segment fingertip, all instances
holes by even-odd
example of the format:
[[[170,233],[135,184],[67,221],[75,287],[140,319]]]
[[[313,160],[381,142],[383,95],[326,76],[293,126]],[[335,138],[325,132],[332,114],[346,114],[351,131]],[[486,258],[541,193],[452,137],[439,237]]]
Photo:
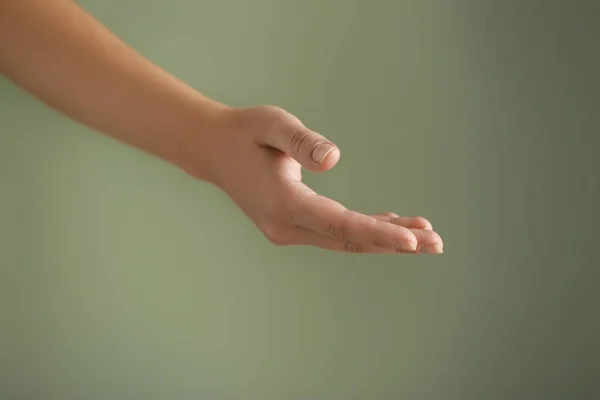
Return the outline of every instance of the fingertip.
[[[409,228],[426,230],[430,231],[433,230],[433,227],[429,220],[423,217],[400,217],[396,216],[391,218],[390,222],[397,225],[402,226]]]
[[[416,250],[418,243],[418,239],[414,233],[410,230],[406,228],[402,227],[398,227],[399,238],[403,243],[410,247],[411,252],[412,251]]]
[[[326,171],[332,169],[338,162],[341,156],[339,148],[337,146],[333,145],[331,150],[325,155],[321,163],[317,164],[315,162],[315,172],[321,172]]]
[[[386,212],[381,215],[383,216],[392,219],[399,218],[399,215],[395,213],[391,212]]]
[[[415,228],[417,228],[425,230],[433,230],[433,227],[430,221],[423,217],[417,216],[419,217],[414,217],[414,224]]]
[[[423,251],[429,254],[441,254],[444,252],[443,245],[441,244],[431,244],[433,245],[424,246]]]

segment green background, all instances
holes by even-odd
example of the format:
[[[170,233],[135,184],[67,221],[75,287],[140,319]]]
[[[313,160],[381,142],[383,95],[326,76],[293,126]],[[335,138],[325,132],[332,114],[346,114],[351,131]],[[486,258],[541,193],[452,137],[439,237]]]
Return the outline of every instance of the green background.
[[[600,397],[600,282],[597,227],[599,199],[600,17],[592,1],[302,0],[195,0],[87,0],[80,3],[140,52],[206,94],[235,106],[272,103],[285,107],[340,146],[343,158],[333,171],[305,176],[314,189],[362,212],[390,211],[427,216],[445,239],[445,255],[437,257],[346,255],[305,248],[273,248],[223,193],[184,175],[174,168],[73,123],[35,101],[6,80],[0,82],[0,399],[377,399],[591,399]]]

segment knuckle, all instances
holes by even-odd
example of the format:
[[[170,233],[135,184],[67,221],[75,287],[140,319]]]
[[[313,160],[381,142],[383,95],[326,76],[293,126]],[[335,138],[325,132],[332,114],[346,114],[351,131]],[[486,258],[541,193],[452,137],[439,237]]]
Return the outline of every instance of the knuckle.
[[[352,253],[363,253],[364,251],[364,247],[362,244],[351,241],[347,241],[344,243],[344,247],[345,251]]]
[[[339,219],[334,220],[330,221],[327,227],[327,233],[332,237],[337,240],[345,242],[348,240],[349,235],[348,228],[348,224],[351,213],[346,209],[342,211]]]
[[[272,105],[265,105],[249,108],[260,122],[262,127],[269,133],[275,133],[279,134],[281,131],[285,130],[289,123],[291,114],[282,108]]]
[[[273,116],[278,116],[282,117],[288,114],[288,112],[279,106],[273,105],[268,104],[261,107],[265,113],[271,114]]]
[[[278,131],[287,129],[286,128],[294,118],[294,116],[284,109],[280,107],[272,105],[268,105],[266,106],[262,106],[261,109],[266,120],[268,120],[272,128]]]
[[[345,241],[347,235],[346,230],[343,224],[331,223],[328,226],[327,230],[330,235],[335,239],[342,241]]]
[[[306,130],[300,129],[296,129],[292,134],[290,138],[291,144],[290,142],[290,147],[294,154],[299,154],[304,143],[310,136],[310,132]]]

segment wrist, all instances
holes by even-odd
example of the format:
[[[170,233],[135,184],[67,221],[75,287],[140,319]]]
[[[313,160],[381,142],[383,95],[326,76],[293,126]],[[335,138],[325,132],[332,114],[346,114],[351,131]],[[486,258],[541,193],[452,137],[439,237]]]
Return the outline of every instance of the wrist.
[[[231,121],[234,117],[236,109],[208,99],[202,99],[197,105],[190,110],[189,117],[178,138],[178,150],[173,159],[167,160],[194,178],[217,185],[217,176],[220,160],[227,154],[226,149],[230,130]]]

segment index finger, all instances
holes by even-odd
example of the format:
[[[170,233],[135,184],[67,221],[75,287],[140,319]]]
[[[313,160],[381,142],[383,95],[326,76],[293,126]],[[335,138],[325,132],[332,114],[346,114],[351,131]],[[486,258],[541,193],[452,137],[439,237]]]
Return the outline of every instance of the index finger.
[[[355,243],[363,245],[373,245],[385,248],[391,248],[411,251],[415,251],[417,247],[417,238],[410,230],[404,227],[384,222],[370,216],[348,209],[338,202],[317,194],[313,193],[303,196],[295,213],[294,220],[295,224],[312,230],[324,236],[344,242]]]

